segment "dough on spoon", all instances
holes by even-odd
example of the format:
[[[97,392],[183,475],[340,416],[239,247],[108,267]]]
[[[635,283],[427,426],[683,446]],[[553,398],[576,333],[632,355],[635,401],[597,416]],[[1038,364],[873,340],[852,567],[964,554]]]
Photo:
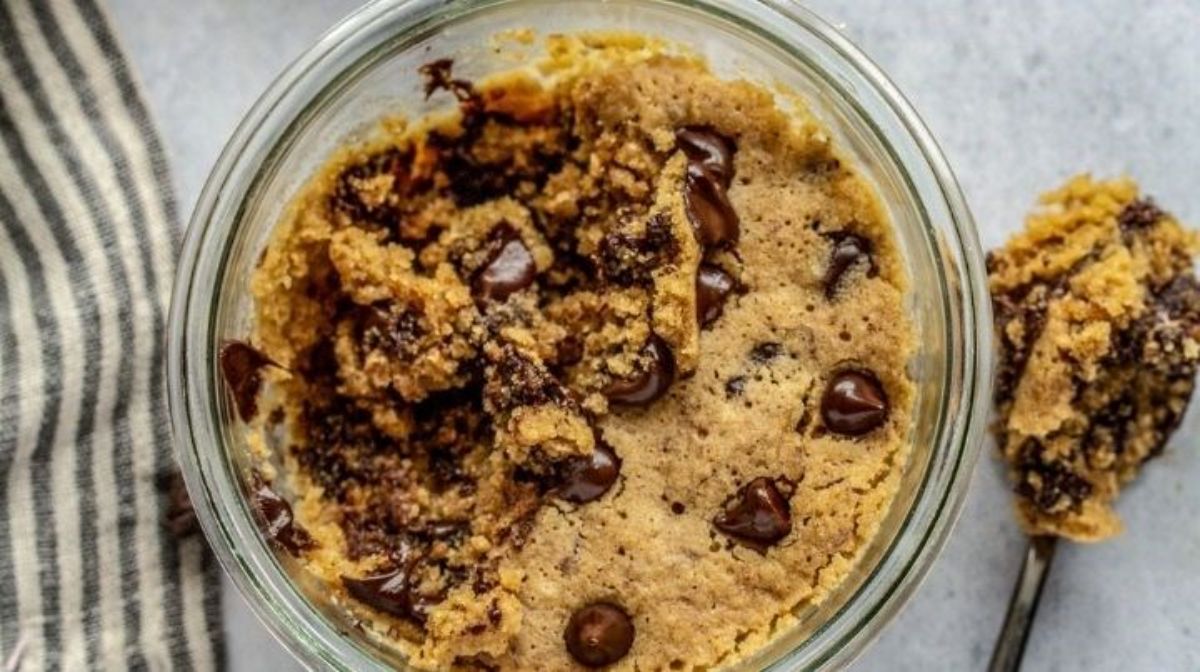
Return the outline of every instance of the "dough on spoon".
[[[1132,180],[1097,181],[1082,175],[1042,197],[1025,230],[988,256],[988,268],[1000,354],[995,398],[1001,416],[996,431],[1015,484],[1018,518],[1029,534],[1062,536],[1077,541],[1101,541],[1122,530],[1112,506],[1122,487],[1134,478],[1145,461],[1159,454],[1182,417],[1192,393],[1200,345],[1200,289],[1192,269],[1197,237],[1142,195]]]

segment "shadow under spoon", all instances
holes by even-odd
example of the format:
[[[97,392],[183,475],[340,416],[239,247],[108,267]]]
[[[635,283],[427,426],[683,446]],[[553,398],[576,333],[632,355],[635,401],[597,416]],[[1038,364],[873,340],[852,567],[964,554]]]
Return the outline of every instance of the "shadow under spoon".
[[[1023,653],[1037,610],[1043,586],[1053,558],[1057,539],[1050,536],[1036,536],[1030,538],[1023,565],[1011,598],[1002,628],[996,642],[988,668],[988,672],[1015,672],[1020,669]]]

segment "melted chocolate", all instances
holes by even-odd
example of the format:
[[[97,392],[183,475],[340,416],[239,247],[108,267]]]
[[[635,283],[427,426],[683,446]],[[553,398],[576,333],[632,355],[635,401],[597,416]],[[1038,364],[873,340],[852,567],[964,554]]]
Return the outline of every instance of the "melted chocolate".
[[[427,99],[439,90],[446,90],[455,96],[459,101],[464,103],[475,100],[476,94],[472,83],[467,80],[453,78],[452,73],[454,61],[450,58],[443,58],[426,63],[418,68],[418,72],[424,79],[424,93]]]
[[[1030,438],[1021,446],[1016,468],[1020,476],[1014,490],[1045,513],[1059,513],[1065,510],[1079,510],[1084,500],[1090,496],[1093,489],[1090,482],[1063,463],[1045,455],[1045,447],[1036,439]]]
[[[564,640],[567,650],[578,663],[588,667],[603,667],[617,662],[627,654],[633,643],[635,631],[631,618],[621,607],[605,602],[597,602],[578,609],[571,617],[564,632]]]
[[[701,327],[707,326],[720,317],[727,299],[733,292],[736,286],[735,280],[721,268],[710,264],[701,264],[698,270],[696,279],[697,317]]]
[[[292,508],[262,477],[257,471],[252,474],[252,490],[250,494],[250,503],[261,524],[263,532],[272,543],[298,558],[306,551],[316,546],[314,540],[295,520]]]
[[[581,362],[585,353],[584,344],[579,338],[573,335],[568,335],[556,344],[555,359],[555,364],[560,367],[566,367],[575,365]]]
[[[557,496],[562,499],[573,503],[580,504],[596,500],[608,491],[618,478],[621,467],[621,460],[609,446],[605,444],[597,438],[596,446],[590,458],[578,458],[570,460],[564,468],[563,480],[556,490]]]
[[[494,244],[494,250],[488,260],[477,273],[472,285],[475,296],[483,300],[498,301],[502,302],[512,294],[531,285],[536,277],[537,269],[533,257],[516,232],[504,227],[504,231],[500,232],[499,238]]]
[[[348,593],[356,600],[373,608],[423,626],[428,616],[429,610],[444,599],[443,595],[426,595],[419,592],[411,577],[412,561],[401,567],[378,574],[362,578],[342,577],[342,582]]]
[[[687,157],[689,162],[700,166],[716,179],[723,188],[728,188],[734,175],[733,158],[736,148],[732,140],[718,133],[710,127],[702,126],[690,126],[679,129],[676,133],[676,143]]]
[[[721,184],[719,178],[707,170],[702,165],[691,163],[686,170],[684,188],[684,199],[686,212],[700,243],[707,247],[716,247],[727,246],[737,243],[740,231],[740,221],[727,196],[726,189]]]
[[[727,192],[733,176],[733,155],[737,148],[732,141],[708,127],[684,127],[676,132],[676,143],[686,156],[688,161],[685,174],[684,191],[685,210],[701,244],[708,247],[736,244],[739,234],[739,219],[727,197]]]
[[[667,391],[674,380],[676,370],[674,356],[666,342],[656,335],[652,335],[643,348],[642,353],[647,361],[647,368],[633,378],[613,381],[604,391],[605,396],[613,403],[637,406],[645,406],[662,397]]]
[[[223,343],[219,353],[219,363],[224,380],[233,397],[239,416],[247,423],[254,417],[257,411],[257,397],[262,381],[262,369],[270,365],[276,365],[274,361],[253,347],[241,341],[229,340]]]

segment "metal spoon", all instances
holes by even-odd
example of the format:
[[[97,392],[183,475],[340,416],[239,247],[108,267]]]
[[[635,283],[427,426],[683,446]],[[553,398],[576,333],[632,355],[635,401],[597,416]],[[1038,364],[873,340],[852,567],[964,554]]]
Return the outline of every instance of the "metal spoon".
[[[1002,628],[996,642],[987,672],[1015,672],[1020,669],[1023,654],[1040,599],[1041,593],[1056,547],[1056,538],[1049,536],[1036,536],[1030,538],[1023,565],[1011,598]]]

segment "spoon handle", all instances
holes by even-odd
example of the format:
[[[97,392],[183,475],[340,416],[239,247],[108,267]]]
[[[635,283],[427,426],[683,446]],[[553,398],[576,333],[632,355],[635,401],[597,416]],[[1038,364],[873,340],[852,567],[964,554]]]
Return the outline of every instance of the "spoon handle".
[[[1056,545],[1054,537],[1038,536],[1030,539],[1022,569],[1011,598],[1002,628],[996,642],[987,672],[1017,672],[1020,668],[1026,643],[1038,606],[1043,585],[1052,561]]]

